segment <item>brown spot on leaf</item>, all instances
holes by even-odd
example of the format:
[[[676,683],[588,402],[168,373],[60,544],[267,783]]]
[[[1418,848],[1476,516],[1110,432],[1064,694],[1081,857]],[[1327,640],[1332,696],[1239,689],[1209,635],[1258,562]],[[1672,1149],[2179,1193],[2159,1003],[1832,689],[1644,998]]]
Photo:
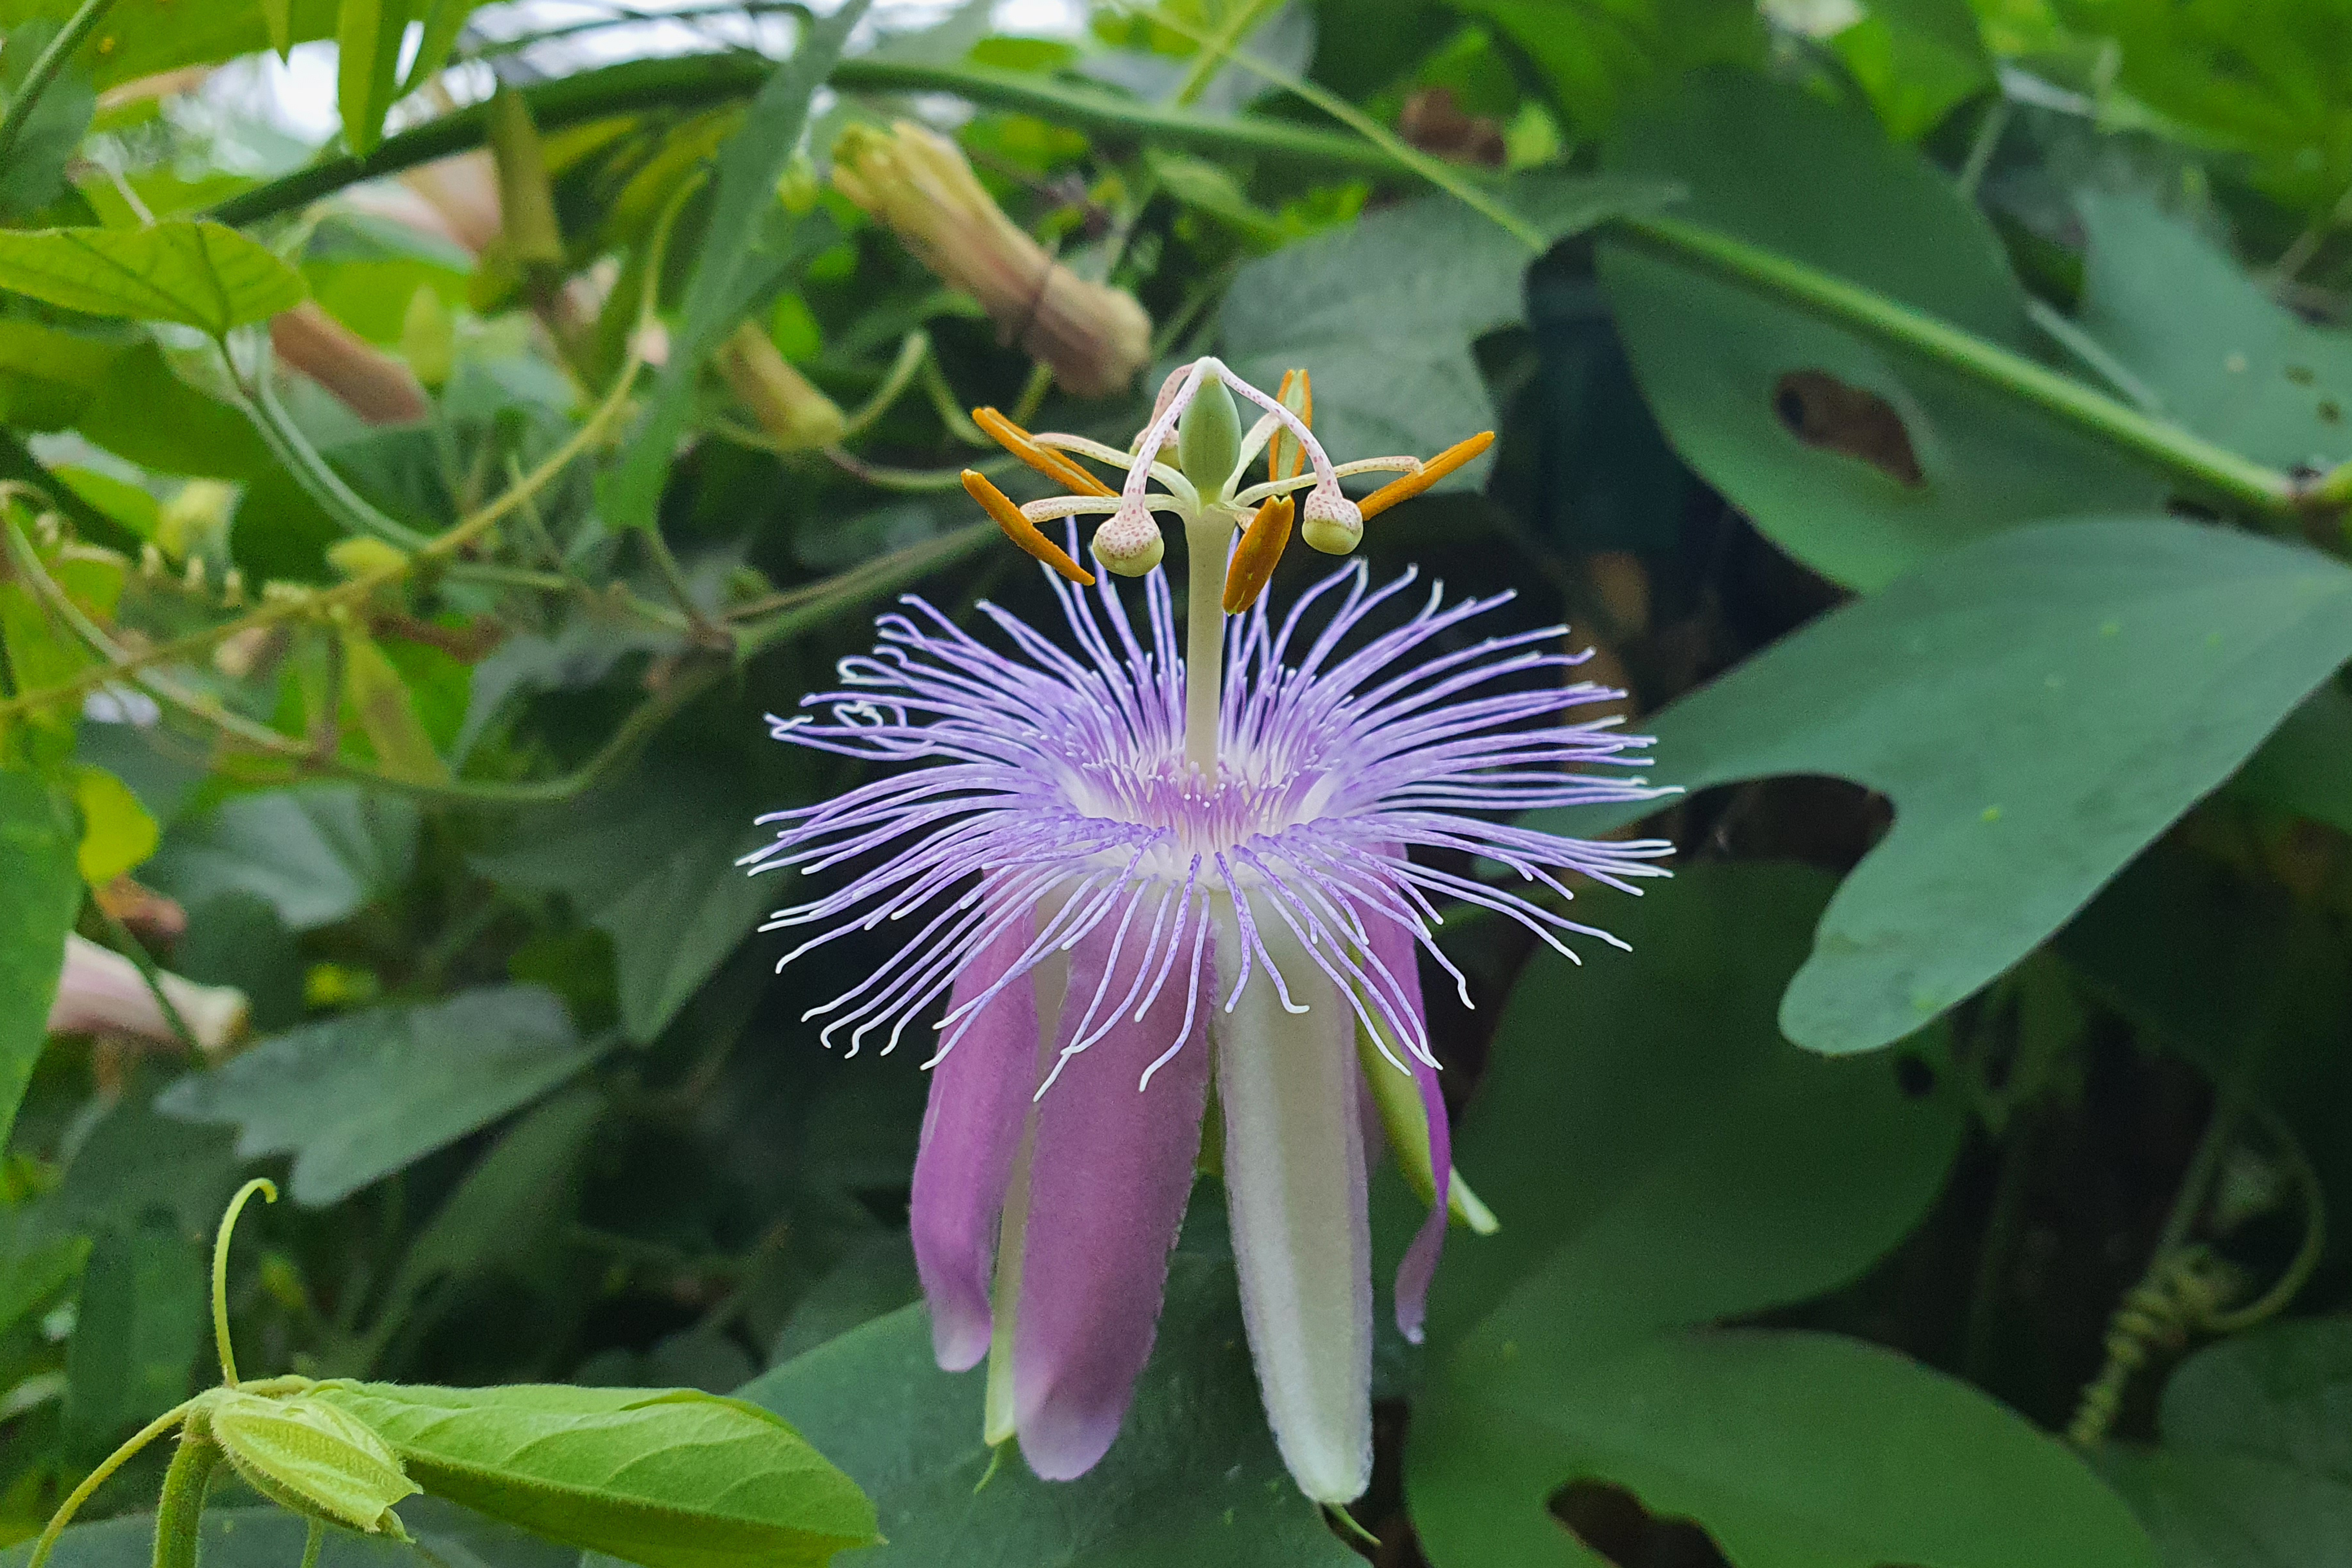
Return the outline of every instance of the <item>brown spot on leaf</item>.
[[[1692,1521],[1655,1516],[1627,1489],[1601,1480],[1580,1478],[1559,1488],[1548,1500],[1549,1511],[1584,1544],[1619,1568],[1733,1568],[1710,1534]]]
[[[2314,384],[2315,378],[2314,371],[2307,367],[2297,365],[2290,365],[2284,368],[2284,374],[2290,382],[2298,385],[2308,386]]]
[[[1900,415],[1885,399],[1870,391],[1851,385],[1820,370],[1809,369],[1787,373],[1775,384],[1772,406],[1777,416],[1791,434],[1807,445],[1865,461],[1907,487],[1921,486],[1925,477]]]
[[[1404,140],[1418,149],[1454,163],[1500,168],[1507,161],[1507,150],[1501,128],[1492,118],[1465,112],[1449,88],[1439,86],[1416,90],[1407,98],[1399,115],[1398,129]]]

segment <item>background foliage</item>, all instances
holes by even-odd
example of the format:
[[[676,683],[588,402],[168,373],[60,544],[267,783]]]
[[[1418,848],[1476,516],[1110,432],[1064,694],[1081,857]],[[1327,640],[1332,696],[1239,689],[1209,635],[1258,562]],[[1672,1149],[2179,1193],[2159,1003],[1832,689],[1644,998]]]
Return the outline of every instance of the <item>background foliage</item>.
[[[1086,12],[1052,37],[998,33],[986,1],[950,8],[693,5],[690,55],[647,54],[625,8],[403,0],[0,0],[0,1534],[22,1541],[120,1439],[193,1391],[207,1344],[202,1245],[242,1175],[286,1183],[229,1256],[230,1319],[247,1369],[376,1381],[344,1394],[443,1495],[404,1505],[417,1547],[331,1531],[328,1563],[551,1568],[587,1547],[711,1568],[647,1509],[693,1510],[740,1560],[886,1563],[1839,1565],[2330,1568],[2352,1542],[2352,9],[2322,0],[1181,0]],[[1683,795],[1651,823],[1683,846],[1673,883],[1588,905],[1633,945],[1572,968],[1466,910],[1444,929],[1479,1007],[1436,1009],[1462,1166],[1504,1227],[1452,1243],[1424,1347],[1382,1344],[1380,1469],[1352,1542],[1289,1490],[1255,1405],[1216,1215],[1198,1205],[1134,1416],[1101,1469],[1066,1487],[988,1468],[976,1382],[932,1367],[903,1225],[923,1083],[913,1056],[831,1057],[799,1021],[815,985],[752,928],[792,891],[735,872],[759,814],[845,786],[855,773],[772,744],[766,730],[911,584],[950,612],[1045,599],[956,488],[983,404],[1123,443],[1149,396],[1068,397],[990,319],[825,183],[835,135],[914,111],[950,126],[999,202],[1077,274],[1134,290],[1154,318],[1157,363],[1215,351],[1260,381],[1311,368],[1318,424],[1344,452],[1435,449],[1493,425],[1496,458],[1378,521],[1366,553],[1574,624]],[[248,1000],[250,1037],[199,1051],[172,1029],[47,1035],[68,931]],[[161,1451],[110,1479],[60,1552],[93,1568],[145,1556]],[[291,47],[331,61],[341,131],[312,147],[265,113],[257,57]],[[203,1529],[213,1568],[297,1554],[293,1521],[226,1488]],[[726,374],[745,327],[838,416],[798,426]],[[739,1392],[747,1406],[450,1393],[522,1382]],[[1391,1258],[1414,1217],[1391,1173],[1374,1205]],[[696,1444],[702,1458],[622,1488],[632,1455]],[[772,1433],[780,1414],[871,1500]]]

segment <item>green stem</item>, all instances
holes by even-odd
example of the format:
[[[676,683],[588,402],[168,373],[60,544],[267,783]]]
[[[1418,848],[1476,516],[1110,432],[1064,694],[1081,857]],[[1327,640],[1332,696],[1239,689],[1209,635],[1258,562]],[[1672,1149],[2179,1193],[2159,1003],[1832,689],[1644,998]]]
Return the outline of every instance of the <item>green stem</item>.
[[[157,1510],[152,1559],[153,1568],[196,1568],[205,1495],[214,1470],[223,1455],[220,1447],[210,1437],[208,1422],[202,1408],[190,1412],[177,1448],[167,1469]]]
[[[1255,30],[1260,22],[1276,9],[1281,0],[1251,0],[1237,9],[1228,23],[1215,34],[1213,42],[1202,44],[1171,97],[1177,107],[1189,108],[1198,100],[1235,47]]]
[[[224,1386],[234,1389],[239,1385],[230,1336],[226,1300],[226,1281],[228,1257],[236,1223],[244,1206],[257,1193],[272,1205],[278,1199],[276,1184],[266,1178],[254,1178],[246,1183],[231,1200],[216,1230],[212,1263],[211,1300],[217,1351]]]
[[[247,416],[277,460],[294,477],[300,488],[347,531],[376,538],[404,551],[415,551],[431,542],[429,536],[391,519],[352,489],[292,422],[268,384],[268,370],[266,363],[257,369],[251,384],[239,387],[246,398]]]
[[[183,1048],[188,1052],[191,1062],[200,1062],[204,1057],[202,1047],[162,984],[161,972],[142,944],[99,895],[99,890],[92,887],[90,900],[121,955],[130,960],[139,972],[150,994]]]
[[[35,60],[21,89],[0,116],[0,163],[5,165],[42,97],[68,60],[102,20],[113,0],[85,0]]]
[[[2162,422],[2008,349],[1803,263],[1690,223],[1659,216],[1618,217],[1608,231],[1620,243],[1705,270],[1915,353],[2023,402],[2165,470],[2210,499],[2239,510],[2285,520],[2299,517],[2308,500],[2286,476],[2177,426]]]
[[[1291,164],[1393,176],[1410,172],[1391,153],[1355,137],[1254,116],[1210,117],[1156,108],[1104,89],[972,64],[942,65],[858,58],[841,60],[830,76],[830,86],[847,92],[948,93],[1094,132],[1232,155],[1252,155]],[[765,58],[750,52],[628,61],[521,89],[521,95],[541,132],[652,109],[695,107],[751,97],[773,68]],[[473,105],[385,140],[368,157],[331,157],[233,197],[205,215],[236,226],[292,210],[342,188],[482,146],[487,139],[487,105]]]
[[[191,1400],[163,1413],[126,1441],[88,1475],[58,1506],[37,1541],[26,1568],[44,1568],[58,1539],[83,1505],[116,1472],[151,1443],[190,1416],[198,1401]]]
[[[898,399],[929,361],[932,343],[927,331],[919,328],[906,334],[895,361],[871,396],[845,419],[837,445],[845,444],[861,435],[881,418]]]

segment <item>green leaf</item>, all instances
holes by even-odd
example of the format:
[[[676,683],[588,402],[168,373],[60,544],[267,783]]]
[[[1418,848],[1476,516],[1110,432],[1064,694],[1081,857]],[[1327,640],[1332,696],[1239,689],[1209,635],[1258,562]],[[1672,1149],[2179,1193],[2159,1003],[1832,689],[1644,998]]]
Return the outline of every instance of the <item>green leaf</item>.
[[[2331,468],[2352,454],[2352,335],[2311,325],[2258,288],[2224,250],[2143,196],[2085,191],[2074,200],[2087,237],[2080,324],[2142,384],[2162,415],[2234,450],[2279,468]]]
[[[2352,696],[2332,682],[2318,689],[2286,719],[2231,781],[2230,795],[2352,832]]]
[[[1813,1333],[1739,1330],[1664,1336],[1595,1354],[1563,1337],[1523,1345],[1521,1354],[1451,1366],[1438,1394],[1415,1411],[1409,1499],[1424,1549],[1438,1568],[1553,1563],[1601,1568],[1608,1563],[1546,1509],[1560,1489],[1569,1519],[1600,1489],[1622,1489],[1654,1518],[1692,1521],[1738,1568],[1874,1568],[1901,1563],[1966,1568],[2065,1563],[2068,1568],[2154,1568],[2158,1558],[2127,1509],[2070,1448],[1980,1393],[1878,1346]]]
[[[100,88],[190,65],[220,63],[272,46],[264,7],[275,0],[206,0],[201,5],[184,0],[114,0],[89,44],[79,53]],[[338,0],[288,0],[293,43],[331,36]],[[0,31],[14,28],[31,16],[62,21],[78,8],[79,0],[0,0]]]
[[[1431,1301],[1432,1342],[1559,1337],[1576,1342],[1754,1312],[1822,1293],[1853,1279],[1913,1228],[1940,1189],[1967,1120],[1952,1093],[1906,1094],[1905,1071],[1933,1083],[1942,1040],[1924,1039],[1918,1061],[1823,1062],[1787,1045],[1774,1026],[1774,1002],[1803,955],[1805,933],[1829,896],[1830,879],[1809,868],[1767,863],[1701,862],[1634,900],[1616,900],[1588,916],[1632,943],[1631,955],[1597,948],[1580,968],[1545,952],[1529,963],[1501,1021],[1480,1091],[1459,1129],[1454,1163],[1502,1220],[1496,1235],[1452,1240]]]
[[[432,1498],[416,1498],[403,1505],[402,1516],[415,1544],[344,1531],[327,1531],[317,1568],[577,1568],[578,1554]],[[287,1568],[303,1558],[306,1521],[270,1506],[214,1507],[203,1514],[200,1561],[208,1568]],[[151,1568],[155,1521],[152,1514],[133,1514],[71,1527],[61,1535],[50,1562],[58,1568]],[[26,1568],[32,1547],[30,1540],[0,1555],[0,1568]]]
[[[1706,62],[1761,63],[1766,43],[1755,8],[1733,0],[1448,0],[1453,8],[1493,22],[1549,79],[1558,105],[1586,135],[1607,131],[1623,106],[1663,76]]]
[[[402,797],[364,793],[353,785],[317,785],[236,796],[206,816],[173,825],[143,879],[190,908],[232,889],[255,894],[272,903],[289,928],[299,932],[335,923],[396,889],[406,879],[415,855],[419,819],[415,805]]]
[[[445,783],[450,773],[426,731],[404,677],[363,627],[347,624],[340,628],[344,681],[343,700],[373,749],[377,764],[389,777],[420,783]]]
[[[1937,128],[1958,105],[1995,83],[1994,65],[1968,0],[1872,0],[1866,16],[1836,34],[1830,45],[1864,91],[1891,136],[1912,142]]]
[[[206,1394],[203,1412],[209,1430],[241,1479],[264,1496],[290,1510],[370,1533],[402,1535],[394,1505],[419,1491],[382,1438],[334,1403],[303,1393],[277,1398],[224,1387]]]
[[[268,32],[269,47],[279,55],[282,61],[289,56],[293,39],[292,13],[291,0],[259,0],[259,6]]]
[[[787,267],[822,246],[833,231],[829,217],[794,217],[779,203],[776,188],[803,137],[812,96],[828,76],[870,0],[848,0],[827,16],[802,26],[792,56],[773,68],[717,161],[717,190],[687,284],[684,316],[642,422],[623,460],[599,486],[605,521],[614,527],[651,528],[675,448],[691,416],[693,392],[705,363],[725,336],[783,279]]]
[[[79,764],[73,771],[75,804],[81,816],[82,829],[77,853],[77,868],[84,882],[100,888],[137,867],[152,853],[160,839],[160,829],[134,794],[120,778],[101,768]]]
[[[982,1437],[982,1375],[944,1373],[936,1365],[924,1311],[910,1306],[796,1358],[744,1388],[741,1394],[784,1414],[874,1496],[886,1544],[855,1558],[860,1568],[991,1562],[1029,1568],[1348,1568],[1360,1561],[1327,1529],[1285,1473],[1266,1429],[1244,1343],[1231,1266],[1181,1253],[1173,1258],[1153,1358],[1144,1372],[1122,1434],[1099,1466],[1074,1483],[1039,1482],[1013,1454],[991,1475],[994,1457]]]
[[[876,1541],[874,1510],[853,1483],[782,1420],[755,1405],[693,1392],[529,1385],[475,1390],[383,1384],[327,1384],[315,1394],[364,1422],[393,1446],[414,1478],[429,1491],[552,1540],[656,1568],[716,1568],[826,1563],[837,1551]]]
[[[25,1207],[11,1205],[0,1211],[0,1329],[9,1328],[44,1306],[80,1275],[90,1250],[90,1238],[85,1236],[43,1237]]]
[[[2161,1428],[2168,1444],[2253,1455],[2352,1486],[2352,1319],[2341,1316],[2277,1324],[2212,1345],[2185,1363],[2166,1384],[2160,1410]]]
[[[115,355],[100,383],[70,417],[69,424],[93,443],[143,467],[170,474],[206,476],[250,481],[278,471],[266,446],[244,414],[182,379],[158,344],[142,341]]]
[[[1450,195],[1430,195],[1399,205],[1242,267],[1222,307],[1223,353],[1239,374],[1271,390],[1288,368],[1306,368],[1314,378],[1314,430],[1339,460],[1399,453],[1429,456],[1498,422],[1470,347],[1478,336],[1524,319],[1523,277],[1533,257],[1523,242]],[[1643,181],[1552,178],[1522,180],[1508,195],[1539,231],[1556,238],[1581,231],[1619,214],[1658,205],[1669,193]],[[1482,458],[1443,482],[1441,489],[1482,485],[1492,461]]]
[[[2352,1558],[2352,1487],[2270,1461],[2232,1453],[2112,1447],[2097,1455],[2099,1470],[2138,1515],[2166,1568],[2348,1568]]]
[[[476,870],[510,886],[564,893],[577,912],[613,938],[623,1031],[633,1043],[650,1043],[768,910],[787,900],[782,878],[749,878],[734,862],[769,837],[752,822],[761,807],[723,775],[714,778],[710,771],[656,765],[586,800],[524,819],[503,847],[471,858]]]
[[[132,1229],[159,1211],[170,1214],[182,1237],[192,1245],[211,1237],[238,1176],[230,1137],[218,1129],[192,1126],[155,1114],[149,1095],[133,1090],[99,1116],[75,1150],[58,1188],[28,1211],[26,1221],[31,1235],[51,1238]]]
[[[2154,507],[2165,487],[2105,447],[1953,373],[1829,324],[1797,309],[1656,256],[1603,243],[1600,269],[1644,396],[1678,453],[1787,552],[1833,581],[1864,591],[1881,585],[1933,552],[2031,520],[2082,511]],[[1759,77],[1711,71],[1693,79],[1682,95],[1633,120],[1607,151],[1608,166],[1627,175],[1683,182],[1691,198],[1672,214],[1823,269],[2005,347],[2033,353],[2024,300],[1990,224],[1941,172],[1911,150],[1890,143],[1873,120]]]
[[[435,1005],[381,1006],[290,1030],[241,1054],[215,1071],[184,1077],[157,1099],[157,1109],[168,1117],[238,1126],[238,1153],[245,1158],[291,1152],[290,1196],[307,1206],[328,1205],[487,1124],[580,1072],[602,1051],[601,1042],[581,1043],[560,1001],[540,986],[504,986],[464,992]]]
[[[1781,1006],[1780,1026],[1801,1046],[1833,1053],[1871,1049],[1908,1033],[1998,975],[2056,930],[2170,823],[2230,775],[2281,720],[2352,652],[2352,572],[2311,551],[2218,528],[2152,518],[2094,520],[2016,530],[1938,556],[1885,590],[1820,619],[1663,711],[1652,726],[1664,776],[1695,790],[1740,779],[1816,773],[1848,778],[1893,797],[1896,823],[1841,887]],[[1591,828],[1601,814],[1559,813],[1538,818]]]
[[[0,287],[56,306],[99,316],[180,322],[220,338],[233,328],[258,321],[300,302],[306,293],[299,273],[266,247],[223,225],[176,219],[132,229],[67,228],[0,232]]]
[[[383,119],[392,103],[404,33],[415,9],[413,0],[341,0],[337,29],[338,105],[346,146],[354,154],[365,157],[381,142]]]
[[[45,1041],[47,1017],[63,965],[66,937],[79,909],[83,889],[75,862],[79,837],[67,807],[44,782],[22,772],[0,771],[0,1143],[4,1143]]]
[[[66,1415],[68,1444],[87,1459],[102,1456],[131,1431],[187,1397],[192,1373],[205,1340],[205,1278],[196,1249],[166,1215],[152,1215],[135,1226],[109,1229],[100,1236],[88,1261],[76,1325],[68,1350]]]
[[[87,70],[70,58],[51,80],[19,131],[5,168],[0,170],[0,211],[15,216],[29,215],[50,204],[66,189],[66,164],[90,126],[97,103]],[[0,103],[12,102],[21,91],[34,62],[55,37],[59,28],[46,17],[9,28],[0,52]]]

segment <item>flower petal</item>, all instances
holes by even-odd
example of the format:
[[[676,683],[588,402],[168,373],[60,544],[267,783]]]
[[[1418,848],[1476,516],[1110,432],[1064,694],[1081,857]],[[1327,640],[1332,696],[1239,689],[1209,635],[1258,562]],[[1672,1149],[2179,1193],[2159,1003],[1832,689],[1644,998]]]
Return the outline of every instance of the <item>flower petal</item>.
[[[1370,1479],[1370,1251],[1352,1010],[1278,915],[1253,900],[1252,918],[1293,999],[1309,1009],[1301,1016],[1286,1011],[1262,963],[1255,967],[1234,1007],[1213,1020],[1224,1134],[1223,1165],[1244,1320],[1268,1418],[1286,1464],[1307,1496],[1336,1506],[1360,1497]],[[1237,973],[1239,934],[1228,921],[1220,931],[1220,969]]]
[[[179,1037],[133,961],[76,934],[68,933],[59,984],[47,1019],[47,1033],[127,1036],[164,1044],[178,1044]],[[158,983],[202,1051],[216,1052],[244,1033],[248,1018],[247,997],[233,988],[199,985],[170,972],[158,972]]]
[[[1137,981],[1148,987],[1170,952],[1139,918],[1130,927],[1107,919],[1073,949],[1055,1052],[1113,1020],[1107,1034],[1069,1058],[1039,1101],[1013,1363],[1016,1420],[1023,1453],[1036,1474],[1047,1479],[1071,1479],[1091,1468],[1114,1440],[1154,1340],[1169,1263],[1192,1187],[1210,1070],[1204,1023],[1211,1010],[1183,963],[1193,946],[1190,921],[1171,935],[1179,956],[1138,1022]],[[1189,1036],[1142,1088],[1142,1076],[1178,1039],[1181,1029]]]
[[[977,1013],[953,1048],[933,1068],[910,1194],[910,1228],[918,1271],[930,1311],[936,1356],[943,1370],[965,1371],[987,1355],[991,1336],[991,1280],[1000,1215],[1035,1079],[1039,1038],[1035,986],[1025,979],[1007,986]],[[975,955],[955,980],[950,1010],[995,985],[1035,938],[1032,921],[1015,921]]]
[[[1436,1070],[1416,1054],[1400,1049],[1393,1040],[1390,1044],[1412,1072],[1425,1112],[1430,1168],[1435,1186],[1432,1208],[1400,1264],[1395,1281],[1395,1312],[1399,1329],[1411,1342],[1421,1342],[1428,1292],[1441,1254],[1448,1220],[1451,1170],[1450,1125]],[[1367,922],[1370,954],[1395,981],[1403,1003],[1416,1017],[1424,1016],[1415,943],[1411,933],[1391,921],[1375,919]],[[1383,1063],[1366,1071],[1394,1070]]]

